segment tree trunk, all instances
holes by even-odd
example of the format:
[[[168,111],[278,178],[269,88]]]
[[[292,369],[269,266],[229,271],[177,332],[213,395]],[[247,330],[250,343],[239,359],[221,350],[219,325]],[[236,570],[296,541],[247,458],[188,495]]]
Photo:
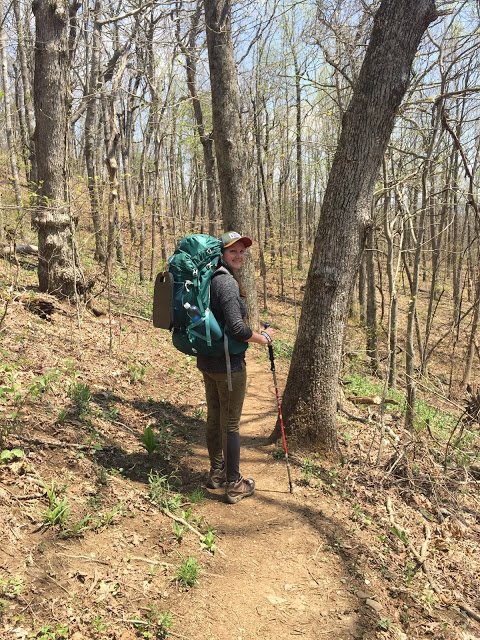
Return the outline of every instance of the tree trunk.
[[[252,100],[254,125],[257,168],[257,178],[256,182],[257,186],[257,235],[259,243],[259,249],[260,271],[263,283],[263,311],[268,312],[267,277],[267,268],[265,260],[262,233],[262,193],[265,199],[265,205],[266,211],[269,211],[269,202],[265,182],[265,178],[262,160],[261,149],[260,118],[256,106],[256,101]]]
[[[245,161],[241,131],[240,110],[240,98],[238,89],[231,30],[231,11],[230,0],[204,0],[205,8],[208,56],[209,60],[214,137],[220,188],[224,230],[234,230],[247,235],[251,232],[251,225],[246,213],[245,174]],[[259,319],[253,255],[250,251],[246,259],[242,274],[246,290],[249,321],[253,327],[258,326]]]
[[[367,281],[366,260],[364,255],[360,262],[358,274],[358,303],[359,311],[358,315],[361,325],[365,324],[366,320],[367,296]]]
[[[8,66],[5,34],[4,25],[4,13],[3,0],[0,0],[0,17],[1,21],[0,28],[0,38],[1,62],[3,93],[3,98],[5,118],[5,126],[7,142],[9,153],[10,167],[11,167],[15,198],[20,228],[24,229],[24,214],[17,160],[17,154],[12,123],[11,102],[11,94],[9,82]]]
[[[192,101],[197,131],[203,150],[204,164],[205,168],[208,218],[209,222],[209,234],[215,236],[218,234],[216,223],[217,214],[216,207],[215,178],[215,158],[213,152],[213,138],[212,134],[206,132],[204,122],[203,112],[197,89],[197,65],[196,61],[198,53],[196,43],[196,39],[199,29],[200,16],[203,4],[199,1],[193,14],[192,14],[187,46],[183,45],[177,32],[177,39],[185,57],[187,84]],[[180,27],[180,21],[177,26]]]
[[[377,343],[378,342],[377,335],[377,315],[376,294],[375,271],[375,237],[373,225],[368,228],[367,235],[366,269],[367,273],[367,294],[366,333],[367,337],[366,344],[366,351],[367,355],[370,359],[370,364],[373,375],[378,375],[379,365]]]
[[[297,211],[298,233],[298,252],[297,267],[299,271],[303,271],[305,244],[305,222],[303,176],[302,141],[302,119],[301,96],[300,70],[295,49],[292,45],[292,52],[294,61],[295,77],[296,99],[296,173]]]
[[[117,156],[120,134],[118,125],[117,108],[117,92],[120,81],[126,67],[127,61],[127,54],[124,54],[121,58],[112,81],[111,93],[108,98],[108,120],[109,138],[106,147],[106,153],[105,162],[109,177],[108,230],[107,252],[106,259],[106,272],[111,279],[115,258],[123,267],[125,263],[123,252],[123,246],[121,236],[121,228],[118,210],[118,191],[119,187],[118,176],[118,161]]]
[[[121,139],[121,151],[123,166],[123,178],[129,223],[130,237],[133,245],[136,241],[138,232],[137,226],[133,182],[132,178],[131,159],[132,144],[134,133],[134,112],[136,107],[134,102],[140,81],[142,75],[138,74],[135,78],[131,80],[129,89],[126,100],[126,107],[121,115],[120,137]]]
[[[370,224],[370,202],[381,161],[392,130],[396,113],[409,82],[412,63],[421,37],[428,25],[437,16],[434,0],[383,0],[374,20],[371,37],[351,101],[343,119],[342,130],[326,190],[311,263],[306,285],[298,335],[295,345],[283,402],[284,415],[287,428],[294,438],[313,443],[327,451],[338,452],[336,417],[338,383],[344,334],[351,295],[363,250],[367,231]]]
[[[96,0],[93,12],[94,23],[91,49],[90,72],[87,88],[88,101],[86,110],[84,135],[85,139],[84,153],[87,173],[87,182],[95,240],[95,250],[94,259],[104,264],[106,258],[103,216],[100,207],[98,191],[98,176],[95,169],[96,163],[95,159],[96,149],[96,127],[98,103],[100,60],[101,36],[101,26],[99,22],[101,7],[101,0]]]
[[[26,149],[25,158],[29,158],[26,164],[26,175],[28,181],[36,181],[36,168],[33,163],[34,158],[33,143],[34,129],[33,104],[30,75],[28,67],[26,41],[24,28],[25,28],[24,19],[21,14],[20,4],[19,0],[13,0],[13,6],[17,31],[18,45],[18,54],[19,58],[23,92],[23,104],[26,127]]]
[[[36,23],[34,97],[36,128],[34,136],[36,159],[38,169],[37,206],[33,221],[38,230],[39,263],[38,267],[39,289],[44,291],[70,297],[87,289],[80,268],[73,238],[74,226],[67,199],[67,134],[68,130],[67,113],[69,87],[68,86],[67,15],[65,3],[53,0],[36,0],[32,6]]]

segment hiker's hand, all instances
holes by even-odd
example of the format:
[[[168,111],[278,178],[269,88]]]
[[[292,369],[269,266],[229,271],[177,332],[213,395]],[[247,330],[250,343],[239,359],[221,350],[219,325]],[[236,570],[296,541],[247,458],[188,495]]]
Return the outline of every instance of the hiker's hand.
[[[264,329],[259,332],[253,331],[252,336],[246,342],[259,344],[266,345],[271,343],[273,339],[273,329],[269,327]]]
[[[266,344],[270,344],[273,340],[274,336],[274,332],[273,328],[270,326],[261,331],[261,335],[265,338],[266,342]]]

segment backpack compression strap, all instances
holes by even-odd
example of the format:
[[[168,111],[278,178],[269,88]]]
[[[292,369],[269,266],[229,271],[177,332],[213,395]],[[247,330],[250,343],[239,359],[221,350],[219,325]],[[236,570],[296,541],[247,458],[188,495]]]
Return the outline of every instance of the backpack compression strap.
[[[227,372],[227,377],[228,389],[230,393],[233,389],[232,384],[231,365],[229,347],[228,337],[224,329],[224,348],[226,364]],[[225,267],[221,266],[216,270],[212,276],[213,277],[218,274],[227,274],[231,275],[229,271]]]

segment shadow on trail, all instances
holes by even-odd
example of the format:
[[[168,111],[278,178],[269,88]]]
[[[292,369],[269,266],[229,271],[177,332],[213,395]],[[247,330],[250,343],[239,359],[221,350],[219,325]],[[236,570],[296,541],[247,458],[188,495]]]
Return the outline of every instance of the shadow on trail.
[[[193,445],[203,441],[204,428],[201,422],[187,413],[192,409],[190,405],[176,405],[166,401],[143,400],[139,398],[128,400],[114,392],[106,392],[91,395],[91,402],[102,415],[107,426],[100,432],[93,427],[89,428],[88,415],[85,419],[85,434],[93,449],[88,455],[101,467],[118,473],[122,476],[148,485],[152,473],[160,476],[175,477],[183,487],[196,486],[201,482],[201,475],[185,465],[182,461]],[[151,427],[157,443],[153,452],[149,453],[143,444],[144,430],[147,425]],[[132,437],[141,450],[132,452]]]

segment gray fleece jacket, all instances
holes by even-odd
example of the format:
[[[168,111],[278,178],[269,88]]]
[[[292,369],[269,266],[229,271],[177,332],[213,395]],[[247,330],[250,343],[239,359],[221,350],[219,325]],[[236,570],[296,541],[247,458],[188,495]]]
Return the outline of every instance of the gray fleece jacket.
[[[223,270],[213,276],[210,291],[210,308],[221,327],[227,329],[232,338],[239,341],[246,341],[252,336],[253,332],[245,323],[243,319],[247,313],[246,304],[240,296],[238,284],[232,274]],[[202,372],[213,373],[226,373],[226,364],[225,355],[219,356],[197,356],[197,366]],[[244,353],[230,355],[232,372],[241,370],[244,359]]]

